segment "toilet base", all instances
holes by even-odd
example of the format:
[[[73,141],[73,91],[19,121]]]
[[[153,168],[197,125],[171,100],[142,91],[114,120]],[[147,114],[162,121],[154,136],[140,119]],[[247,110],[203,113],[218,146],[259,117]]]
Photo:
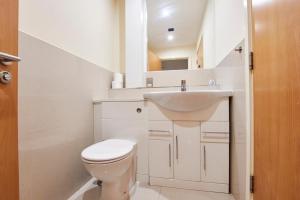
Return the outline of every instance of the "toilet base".
[[[130,187],[132,175],[132,168],[130,168],[120,177],[119,181],[113,182],[102,182],[102,187],[101,200],[129,200],[130,195],[129,194]]]
[[[126,191],[122,191],[120,185],[120,183],[102,183],[102,189],[101,196],[100,200],[129,200],[129,197],[128,190]]]

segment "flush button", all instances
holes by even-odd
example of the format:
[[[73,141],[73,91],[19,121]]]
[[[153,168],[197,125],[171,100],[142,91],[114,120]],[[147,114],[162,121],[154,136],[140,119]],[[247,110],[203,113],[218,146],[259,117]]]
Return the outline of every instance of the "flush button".
[[[0,79],[1,83],[6,84],[7,84],[11,81],[12,77],[11,73],[7,71],[1,71],[0,74]]]
[[[138,108],[136,109],[137,113],[141,113],[142,111],[142,109],[140,108]]]

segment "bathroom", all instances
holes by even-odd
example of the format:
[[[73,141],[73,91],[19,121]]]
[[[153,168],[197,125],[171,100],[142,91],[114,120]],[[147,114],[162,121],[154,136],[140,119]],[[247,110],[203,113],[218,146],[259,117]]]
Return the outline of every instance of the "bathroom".
[[[8,27],[0,30],[0,125],[2,129],[0,133],[0,200],[193,200],[296,200],[300,198],[295,188],[300,185],[296,180],[279,181],[285,177],[299,177],[299,155],[297,149],[300,126],[297,98],[297,73],[293,73],[299,66],[297,59],[299,55],[299,25],[287,26],[300,20],[299,13],[285,18],[275,10],[285,6],[284,13],[297,13],[300,3],[277,0],[95,0],[88,1],[76,0],[0,0],[0,27]],[[295,52],[288,55],[284,50],[295,48]],[[292,133],[290,137],[283,136],[286,130]],[[293,33],[289,39],[287,31]],[[279,60],[278,55],[286,57]]]

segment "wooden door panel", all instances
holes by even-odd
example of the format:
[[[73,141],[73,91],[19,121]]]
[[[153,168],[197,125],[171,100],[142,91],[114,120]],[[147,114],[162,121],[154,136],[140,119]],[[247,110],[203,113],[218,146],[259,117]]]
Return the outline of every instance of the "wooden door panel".
[[[17,63],[7,67],[0,65],[0,71],[10,71],[13,76],[13,81],[6,85],[0,84],[0,200],[15,200],[19,199],[18,176],[18,152],[17,107],[17,74]],[[16,55],[18,54],[18,0],[0,0],[0,51],[11,54]]]
[[[254,63],[255,67],[253,75],[254,103],[254,163],[255,187],[254,200],[300,200],[300,195],[299,189],[300,187],[300,41],[300,0],[274,0],[270,1],[262,0],[252,0],[253,32]]]

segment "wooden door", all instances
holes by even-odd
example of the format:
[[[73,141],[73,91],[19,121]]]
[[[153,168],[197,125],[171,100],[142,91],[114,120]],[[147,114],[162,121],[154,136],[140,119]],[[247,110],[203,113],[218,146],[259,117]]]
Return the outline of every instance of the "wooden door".
[[[12,73],[13,79],[10,83],[5,85],[0,82],[0,200],[15,200],[19,199],[18,176],[18,147],[17,114],[17,65],[16,63],[6,67],[0,64],[0,71],[8,71]],[[0,52],[3,52],[15,55],[18,55],[18,0],[0,0]]]
[[[200,122],[182,121],[175,121],[174,124],[174,178],[179,180],[194,181],[200,181],[200,164],[201,160],[200,127]]]
[[[254,66],[253,78],[254,96],[254,165],[255,185],[254,200],[300,200],[300,94],[300,0],[252,0],[253,34]]]

